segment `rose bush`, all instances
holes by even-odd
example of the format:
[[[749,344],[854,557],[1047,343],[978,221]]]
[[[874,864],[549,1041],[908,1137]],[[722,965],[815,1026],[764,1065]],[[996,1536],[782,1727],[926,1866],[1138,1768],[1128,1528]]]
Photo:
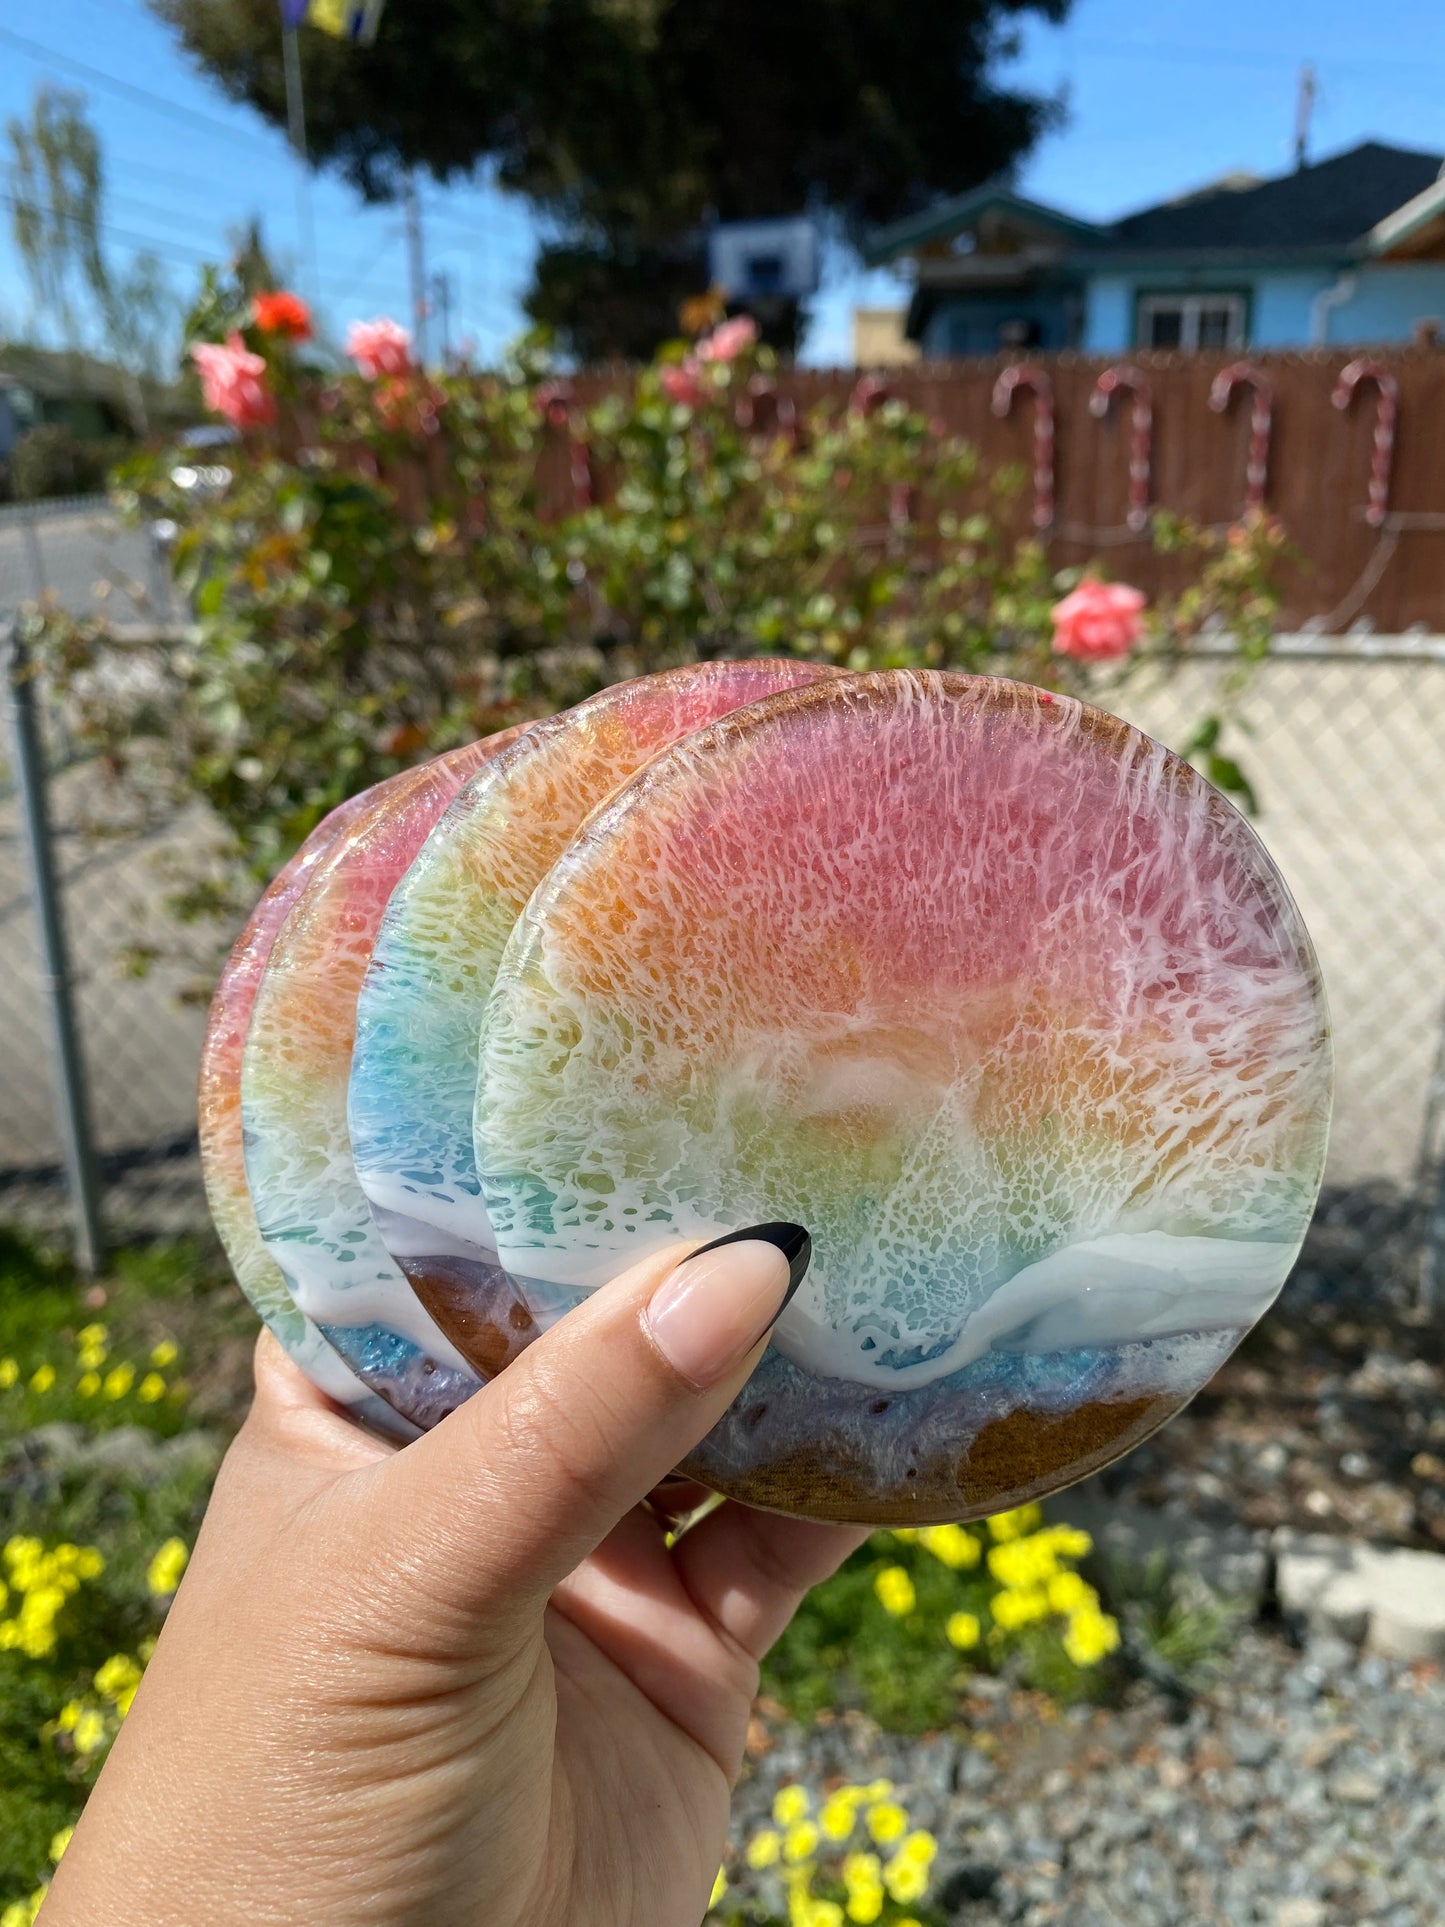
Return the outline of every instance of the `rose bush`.
[[[1231,628],[1255,654],[1270,640],[1279,531],[1260,520],[1221,536],[1160,518],[1160,539],[1192,562],[1192,581],[1175,602],[1143,611],[1138,593],[1079,570],[1056,570],[1038,541],[1005,534],[1022,474],[982,475],[968,445],[868,381],[846,396],[800,406],[749,322],[734,318],[628,376],[563,378],[538,341],[522,342],[498,371],[437,374],[416,366],[405,329],[386,318],[353,324],[346,343],[354,374],[306,359],[303,304],[277,289],[255,298],[211,275],[196,321],[208,338],[192,347],[211,405],[243,432],[207,486],[163,449],[121,472],[118,496],[131,515],[174,527],[173,571],[194,618],[184,638],[146,652],[145,675],[95,675],[100,661],[127,647],[103,626],[44,609],[27,617],[31,640],[63,687],[78,727],[133,796],[161,811],[198,796],[212,809],[226,839],[173,899],[182,914],[235,913],[340,798],[426,755],[565,704],[623,676],[709,656],[793,652],[854,668],[959,667],[1101,698],[1142,663],[1166,660],[1206,627]],[[1219,746],[1226,717],[1207,718],[1196,745],[1214,778],[1244,795],[1244,775]]]

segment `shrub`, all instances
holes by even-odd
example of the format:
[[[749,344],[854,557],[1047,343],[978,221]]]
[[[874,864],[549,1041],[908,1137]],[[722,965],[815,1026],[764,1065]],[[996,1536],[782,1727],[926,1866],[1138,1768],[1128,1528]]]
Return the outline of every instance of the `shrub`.
[[[1220,535],[1161,520],[1160,539],[1193,560],[1194,583],[1176,603],[1150,612],[1142,646],[1122,660],[1080,660],[1054,632],[1054,608],[1087,572],[1053,569],[1035,540],[1006,540],[998,522],[1022,475],[981,476],[969,447],[914,410],[869,390],[793,412],[772,356],[735,333],[631,373],[564,384],[535,340],[521,344],[498,372],[435,375],[412,364],[399,329],[386,357],[358,353],[369,374],[323,371],[292,338],[257,327],[243,298],[217,281],[200,317],[211,340],[264,367],[269,427],[251,430],[211,463],[152,452],[123,471],[120,498],[130,514],[174,525],[174,572],[196,618],[187,639],[148,653],[142,673],[94,674],[120,647],[103,626],[39,611],[29,624],[85,735],[136,794],[162,807],[202,797],[227,835],[225,858],[176,895],[182,913],[234,912],[338,800],[423,756],[578,699],[610,680],[703,657],[766,652],[817,656],[854,668],[951,665],[1103,697],[1142,660],[1160,661],[1212,624],[1266,647],[1276,604],[1269,577],[1281,536],[1263,520]],[[1205,749],[1216,782],[1238,776],[1215,719]]]

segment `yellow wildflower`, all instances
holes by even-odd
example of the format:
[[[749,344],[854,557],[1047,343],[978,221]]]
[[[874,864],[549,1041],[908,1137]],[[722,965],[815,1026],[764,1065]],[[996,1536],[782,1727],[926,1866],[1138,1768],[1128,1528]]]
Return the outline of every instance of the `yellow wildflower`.
[[[92,1708],[87,1708],[80,1713],[73,1730],[74,1745],[79,1754],[88,1755],[99,1749],[105,1738],[105,1722],[100,1712]]]
[[[981,1545],[977,1538],[960,1525],[952,1524],[921,1529],[918,1536],[925,1548],[951,1570],[968,1570],[976,1566],[981,1556]]]
[[[807,1919],[807,1927],[844,1927],[844,1916],[842,1908],[835,1902],[823,1899],[812,1900]]]
[[[876,1886],[861,1887],[849,1893],[846,1903],[846,1914],[849,1921],[858,1923],[858,1927],[870,1927],[880,1919],[885,1901],[885,1891],[881,1883]]]
[[[173,1537],[165,1542],[157,1551],[150,1563],[147,1574],[148,1588],[154,1597],[164,1597],[175,1593],[187,1565],[189,1553],[183,1540]]]
[[[925,1829],[916,1829],[907,1835],[898,1850],[898,1857],[926,1867],[937,1857],[938,1847],[935,1837]]]
[[[53,1863],[59,1863],[71,1840],[75,1831],[74,1826],[70,1825],[59,1830],[53,1835],[49,1848],[49,1857]]]
[[[755,1870],[763,1870],[775,1865],[780,1858],[782,1845],[780,1836],[774,1829],[765,1829],[755,1834],[747,1846],[744,1857],[749,1867]]]
[[[1022,1507],[995,1515],[986,1521],[991,1537],[998,1543],[1003,1543],[1020,1538],[1036,1529],[1042,1518],[1040,1508],[1035,1504],[1028,1504]]]
[[[152,1371],[143,1377],[138,1388],[137,1395],[141,1402],[148,1403],[156,1402],[164,1395],[166,1388],[165,1380],[158,1372]]]
[[[134,1367],[126,1362],[113,1368],[106,1375],[103,1382],[104,1393],[107,1398],[116,1401],[126,1396],[130,1391],[135,1381]]]
[[[102,1323],[91,1323],[81,1329],[76,1336],[77,1346],[90,1346],[104,1344],[108,1337],[108,1327]]]
[[[811,1810],[811,1799],[807,1789],[800,1785],[792,1784],[780,1789],[773,1802],[772,1815],[778,1826],[786,1828],[805,1818]]]
[[[1092,1536],[1082,1529],[1061,1525],[1048,1528],[1048,1536],[1059,1555],[1066,1558],[1079,1559],[1087,1556],[1093,1549]]]
[[[1062,1641],[1066,1655],[1076,1666],[1085,1667],[1096,1664],[1118,1648],[1120,1639],[1117,1621],[1111,1616],[1091,1607],[1084,1607],[1071,1616]]]
[[[166,1339],[154,1346],[149,1354],[151,1363],[155,1366],[163,1369],[175,1363],[179,1356],[179,1348],[173,1341]]]
[[[1077,1572],[1067,1571],[1055,1575],[1048,1581],[1047,1594],[1051,1611],[1060,1615],[1066,1615],[1084,1608],[1098,1607],[1098,1595]]]
[[[1041,1590],[1019,1591],[1003,1590],[990,1603],[990,1609],[995,1625],[1006,1631],[1011,1631],[1048,1616],[1048,1596]]]
[[[951,1614],[945,1625],[945,1634],[950,1643],[960,1651],[970,1650],[979,1643],[981,1628],[979,1617],[971,1612],[961,1611]]]
[[[841,1790],[831,1796],[822,1806],[818,1818],[820,1828],[825,1837],[833,1841],[843,1841],[850,1836],[856,1823],[857,1813],[857,1802],[848,1796],[847,1792]]]
[[[31,1390],[39,1394],[47,1393],[55,1384],[57,1375],[54,1367],[48,1363],[44,1363],[35,1370],[29,1382]]]
[[[99,1393],[101,1386],[101,1379],[99,1373],[94,1370],[87,1370],[78,1378],[76,1388],[79,1395],[87,1398],[92,1397]]]
[[[58,1714],[55,1724],[58,1731],[67,1732],[73,1730],[78,1721],[83,1710],[82,1703],[76,1700],[71,1700],[64,1705]]]
[[[1058,1562],[1054,1547],[1042,1534],[997,1545],[990,1550],[987,1562],[989,1571],[1002,1585],[1018,1590],[1025,1590],[1046,1582],[1058,1571]]]
[[[7,1356],[0,1359],[0,1390],[9,1389],[16,1383],[20,1375],[20,1369],[17,1361],[12,1357]]]
[[[874,1579],[874,1590],[885,1610],[893,1617],[902,1618],[912,1613],[916,1605],[916,1592],[913,1582],[904,1568],[897,1565],[884,1568]]]
[[[786,1861],[794,1865],[813,1858],[819,1843],[819,1829],[809,1820],[800,1820],[786,1829],[783,1841],[783,1856]]]
[[[893,1783],[887,1779],[880,1778],[856,1790],[864,1803],[872,1803],[887,1799],[894,1791]]]
[[[64,1548],[74,1554],[73,1565],[77,1577],[82,1580],[94,1580],[104,1571],[105,1564],[104,1557],[97,1548]]]
[[[905,1856],[901,1852],[885,1865],[883,1877],[890,1897],[900,1904],[906,1904],[923,1898],[927,1892],[929,1881],[927,1866]]]
[[[125,1655],[117,1654],[108,1659],[94,1674],[93,1683],[96,1691],[104,1698],[111,1701],[122,1712],[127,1711],[142,1677],[142,1670],[136,1661]]]
[[[904,1809],[896,1803],[885,1801],[870,1806],[866,1814],[866,1824],[871,1837],[881,1845],[888,1845],[901,1838],[907,1830],[908,1816]]]
[[[108,1354],[107,1348],[100,1345],[81,1347],[77,1360],[85,1372],[96,1372],[104,1364]]]
[[[720,1867],[716,1876],[708,1903],[709,1908],[716,1906],[726,1893],[728,1885],[724,1869]]]

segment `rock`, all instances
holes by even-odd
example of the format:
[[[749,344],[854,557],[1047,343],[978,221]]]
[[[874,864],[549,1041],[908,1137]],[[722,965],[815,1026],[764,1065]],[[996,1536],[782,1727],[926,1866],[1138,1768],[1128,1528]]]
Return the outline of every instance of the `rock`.
[[[999,1883],[1000,1869],[985,1864],[965,1862],[944,1876],[938,1892],[938,1900],[945,1909],[955,1909],[969,1902],[990,1899]]]
[[[1347,1770],[1334,1775],[1329,1783],[1329,1795],[1336,1804],[1358,1805],[1362,1806],[1375,1804],[1381,1796],[1383,1789],[1381,1783],[1369,1774],[1356,1770]]]
[[[140,1426],[124,1425],[99,1433],[90,1444],[84,1456],[85,1462],[94,1467],[107,1469],[142,1483],[151,1483],[160,1471],[162,1442],[151,1432]]]
[[[1324,1903],[1312,1897],[1294,1896],[1279,1902],[1272,1917],[1272,1927],[1323,1927],[1327,1917]]]
[[[1375,1653],[1402,1660],[1419,1661],[1445,1659],[1445,1555],[1399,1549],[1381,1559],[1369,1628],[1369,1644]]]
[[[44,1456],[61,1468],[84,1459],[89,1438],[86,1429],[77,1423],[54,1421],[35,1428],[23,1442],[34,1452]]]

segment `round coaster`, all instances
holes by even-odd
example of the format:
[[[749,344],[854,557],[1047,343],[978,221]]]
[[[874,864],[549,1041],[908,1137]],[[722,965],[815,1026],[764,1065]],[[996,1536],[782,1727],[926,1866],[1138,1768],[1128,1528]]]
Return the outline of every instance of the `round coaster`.
[[[380,1241],[351,1163],[345,1106],[357,995],[387,898],[429,831],[465,780],[521,732],[509,731],[465,747],[375,787],[351,816],[344,833],[310,872],[277,937],[259,982],[242,1054],[241,1093],[245,1173],[261,1236],[297,1307],[317,1326],[355,1375],[413,1425],[426,1429],[478,1387],[477,1378],[420,1307]]]
[[[202,1169],[211,1215],[239,1285],[255,1310],[310,1380],[368,1427],[400,1440],[417,1436],[416,1429],[362,1383],[292,1300],[284,1278],[262,1239],[246,1180],[242,1139],[240,1084],[242,1050],[260,979],[282,924],[318,864],[332,850],[370,798],[369,791],[338,806],[315,829],[264,892],[230,954],[214,992],[201,1056],[198,1105]]]
[[[463,787],[390,898],[358,1001],[348,1109],[354,1166],[384,1241],[427,1309],[478,1371],[493,1374],[533,1335],[541,1301],[523,1303],[500,1267],[481,1195],[472,1142],[478,1041],[497,964],[519,913],[590,811],[664,748],[740,706],[838,674],[826,667],[797,661],[752,661],[692,665],[619,684],[532,728]]]
[[[740,1500],[817,1518],[920,1523],[984,1515],[1065,1486],[1130,1449],[1191,1397],[1274,1298],[1297,1254],[1322,1174],[1331,1087],[1327,1016],[1315,957],[1297,910],[1252,828],[1189,765],[1127,725],[1077,702],[999,680],[909,671],[846,678],[772,699],[708,727],[667,752],[590,819],[528,904],[499,969],[482,1046],[476,1120],[483,1188],[502,1263],[524,1288],[579,1296],[662,1243],[780,1219],[809,1227],[814,1261],[751,1382],[681,1470]]]

